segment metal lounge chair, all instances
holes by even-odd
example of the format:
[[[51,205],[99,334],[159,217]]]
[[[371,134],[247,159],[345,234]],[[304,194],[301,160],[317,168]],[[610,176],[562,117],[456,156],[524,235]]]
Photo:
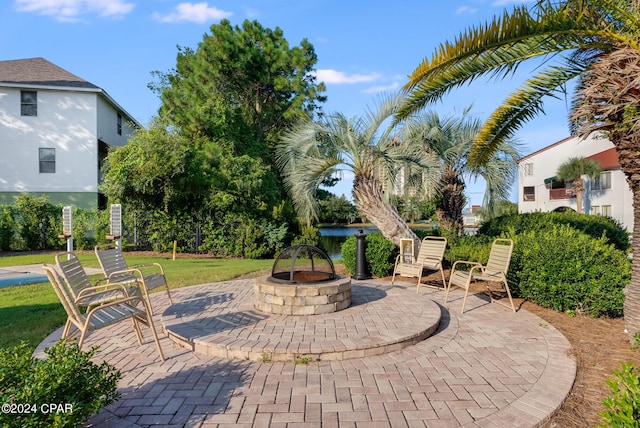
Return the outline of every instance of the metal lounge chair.
[[[70,335],[72,327],[76,327],[80,334],[78,345],[81,348],[85,338],[89,332],[100,329],[121,321],[130,320],[136,333],[138,343],[142,346],[142,335],[140,330],[139,323],[143,323],[149,327],[154,337],[156,347],[162,361],[164,361],[164,355],[151,316],[151,312],[144,299],[139,296],[124,297],[92,307],[83,314],[71,293],[69,288],[64,285],[56,270],[52,266],[44,265],[44,269],[54,289],[66,312],[68,317],[63,330],[62,339]],[[85,293],[86,298],[96,297],[109,291]]]
[[[164,287],[171,303],[173,303],[163,268],[159,263],[152,263],[134,266],[130,268],[127,264],[122,252],[120,249],[112,244],[107,244],[95,246],[95,253],[105,276],[110,284],[121,284],[126,285],[139,284],[143,291],[143,295],[151,308],[148,292],[160,287]]]
[[[75,303],[81,306],[88,307],[94,306],[139,293],[137,287],[125,287],[120,284],[115,286],[106,282],[106,278],[103,278],[94,283],[91,282],[87,274],[76,255],[72,252],[68,252],[56,255],[55,259],[58,267],[67,285]]]
[[[421,281],[424,270],[431,270],[440,271],[444,290],[446,285],[442,263],[447,244],[447,239],[443,237],[434,237],[430,236],[423,239],[417,256],[414,260],[405,260],[405,255],[401,254],[397,256],[392,279],[392,286],[394,283],[396,275],[413,278],[418,278],[416,291],[419,292],[420,286],[423,285]]]
[[[445,302],[446,304],[451,286],[454,285],[465,289],[461,312],[464,313],[469,287],[472,280],[476,280],[501,283],[506,292],[510,302],[510,308],[516,312],[506,277],[513,248],[513,241],[510,239],[495,239],[492,245],[488,262],[484,266],[478,262],[464,261],[465,260],[457,261],[453,264],[449,280],[449,284],[445,293]],[[493,291],[487,286],[490,296],[491,302],[503,303],[493,298]],[[464,265],[471,266],[469,270],[462,270],[459,265]]]

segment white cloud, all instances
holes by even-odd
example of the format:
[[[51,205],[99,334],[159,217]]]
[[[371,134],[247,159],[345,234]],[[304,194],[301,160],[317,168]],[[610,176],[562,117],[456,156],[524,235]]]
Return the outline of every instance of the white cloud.
[[[212,6],[211,7],[205,2],[200,3],[179,3],[172,12],[167,15],[162,15],[158,13],[153,14],[153,18],[161,22],[165,22],[169,23],[174,22],[188,22],[203,23],[220,20],[231,16],[233,12],[224,11]]]
[[[72,22],[80,20],[80,16],[90,13],[96,13],[101,16],[108,17],[119,17],[127,14],[134,8],[134,4],[123,0],[15,0],[16,10],[23,12],[31,12],[54,17],[56,20]]]
[[[389,91],[393,91],[397,90],[400,86],[400,83],[396,81],[388,85],[384,85],[374,86],[366,89],[362,92],[369,93],[377,93]]]
[[[457,8],[455,13],[458,15],[463,14],[475,14],[477,11],[477,9],[466,6],[462,6]]]
[[[510,4],[514,4],[529,3],[536,0],[495,0],[492,4],[492,6],[502,6]]]
[[[379,73],[359,74],[347,74],[343,72],[331,69],[320,69],[316,71],[316,77],[318,81],[330,84],[350,84],[371,82],[377,80],[381,77]]]

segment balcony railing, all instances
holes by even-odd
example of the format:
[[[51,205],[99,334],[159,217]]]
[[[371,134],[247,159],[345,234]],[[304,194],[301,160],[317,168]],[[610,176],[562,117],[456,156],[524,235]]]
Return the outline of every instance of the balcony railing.
[[[549,199],[551,200],[555,200],[568,199],[575,198],[575,194],[572,188],[557,188],[555,189],[549,189]]]

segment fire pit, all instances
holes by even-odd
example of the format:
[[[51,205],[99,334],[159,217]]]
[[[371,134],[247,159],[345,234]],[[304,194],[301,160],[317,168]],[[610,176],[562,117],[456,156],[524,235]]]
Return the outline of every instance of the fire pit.
[[[254,307],[261,311],[274,314],[297,315],[309,315],[335,312],[349,307],[351,303],[351,279],[336,275],[332,261],[323,251],[316,247],[308,245],[298,245],[286,248],[274,262],[271,275],[265,277],[257,278],[254,283]]]

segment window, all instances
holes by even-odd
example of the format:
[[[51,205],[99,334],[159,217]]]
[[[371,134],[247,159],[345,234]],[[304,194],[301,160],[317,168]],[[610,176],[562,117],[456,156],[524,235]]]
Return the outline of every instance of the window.
[[[122,116],[119,112],[117,115],[117,133],[118,135],[122,135]]]
[[[535,187],[533,186],[525,186],[527,187],[523,187],[523,201],[535,201]]]
[[[601,177],[596,178],[593,183],[592,190],[602,190],[611,189],[611,173],[610,171],[608,172],[604,172],[599,176]]]
[[[527,164],[523,164],[523,171],[525,176],[532,176],[533,174],[533,164],[531,163],[525,163]]]
[[[600,215],[601,213],[600,206],[591,206],[590,213],[592,215]]]
[[[37,116],[37,91],[21,91],[21,116]]]
[[[612,217],[612,206],[610,205],[604,205],[600,208],[602,208],[601,213],[604,216]]]
[[[39,173],[55,173],[55,148],[39,148]]]

